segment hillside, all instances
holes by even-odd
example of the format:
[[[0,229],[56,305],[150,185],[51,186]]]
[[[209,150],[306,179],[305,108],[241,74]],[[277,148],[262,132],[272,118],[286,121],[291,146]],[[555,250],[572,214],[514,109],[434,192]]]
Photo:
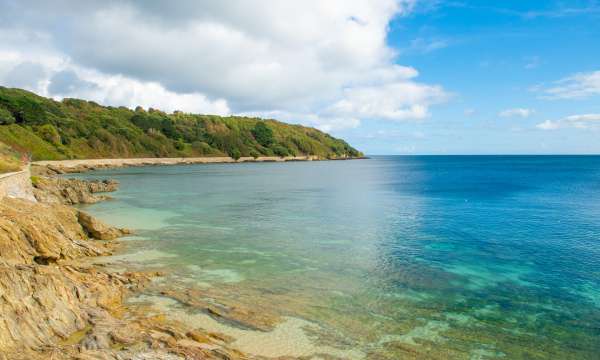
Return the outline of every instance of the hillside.
[[[20,156],[21,155],[5,144],[0,141],[0,173],[3,173],[17,171],[21,169],[23,165]]]
[[[101,158],[164,157],[220,156],[242,157],[315,155],[324,158],[336,158],[355,157],[363,155],[345,142],[313,128],[287,124],[273,120],[246,117],[187,114],[179,112],[168,114],[159,110],[138,108],[134,110],[123,107],[102,106],[94,102],[76,99],[68,99],[58,102],[21,89],[0,87],[0,140],[21,152],[30,152],[34,160],[47,160]]]

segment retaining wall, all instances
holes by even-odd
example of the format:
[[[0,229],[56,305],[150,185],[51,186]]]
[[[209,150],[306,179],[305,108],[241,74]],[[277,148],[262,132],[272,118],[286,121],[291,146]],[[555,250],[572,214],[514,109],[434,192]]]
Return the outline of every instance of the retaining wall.
[[[29,167],[21,171],[3,174],[0,174],[0,200],[6,197],[21,198],[33,201],[35,202],[36,200],[33,194],[33,188],[31,182],[31,176]]]

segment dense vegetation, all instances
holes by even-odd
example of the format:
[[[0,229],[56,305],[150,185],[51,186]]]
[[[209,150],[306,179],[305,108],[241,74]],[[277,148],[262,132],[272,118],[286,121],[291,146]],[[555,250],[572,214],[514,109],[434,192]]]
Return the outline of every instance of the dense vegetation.
[[[65,99],[61,102],[38,96],[25,90],[0,87],[0,140],[20,151],[31,153],[34,160],[49,159],[155,157],[228,156],[236,158],[242,157],[315,155],[324,158],[356,157],[362,155],[345,142],[315,129],[302,126],[285,124],[274,120],[231,116],[198,115],[175,112],[171,114],[152,109],[145,110],[139,107],[135,110],[122,107],[105,107],[92,102],[76,99]]]

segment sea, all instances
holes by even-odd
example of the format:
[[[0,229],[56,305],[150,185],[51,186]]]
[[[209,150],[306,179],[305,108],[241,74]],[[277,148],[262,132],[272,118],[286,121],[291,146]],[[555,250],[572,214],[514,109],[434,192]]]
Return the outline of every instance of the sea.
[[[124,249],[103,261],[116,266],[158,270],[163,274],[156,288],[128,300],[130,304],[147,304],[190,326],[226,335],[232,347],[256,356],[325,359],[600,359],[600,156],[375,156],[362,160],[155,166],[101,170],[70,176],[82,179],[118,179],[120,187],[111,200],[83,207],[109,224],[131,228],[136,234],[123,239]],[[165,288],[191,292],[195,300],[221,310],[225,317],[166,294]]]

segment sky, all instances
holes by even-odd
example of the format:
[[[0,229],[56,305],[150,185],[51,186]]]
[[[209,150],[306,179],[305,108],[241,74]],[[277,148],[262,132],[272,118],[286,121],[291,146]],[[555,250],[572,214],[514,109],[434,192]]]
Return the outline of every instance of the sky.
[[[170,111],[263,117],[312,126],[344,139],[367,154],[600,154],[600,0],[543,1],[482,0],[478,1],[404,0],[270,0],[90,1],[0,0],[0,86],[24,88],[58,100],[67,97],[82,98],[113,106],[152,107]]]

